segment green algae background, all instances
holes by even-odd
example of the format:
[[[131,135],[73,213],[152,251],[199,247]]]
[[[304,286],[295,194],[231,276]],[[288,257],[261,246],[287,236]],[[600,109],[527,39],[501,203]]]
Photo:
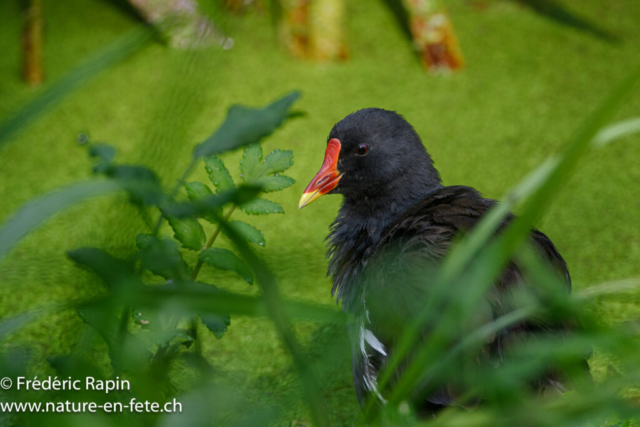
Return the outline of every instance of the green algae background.
[[[340,202],[337,196],[323,198],[304,210],[296,210],[300,194],[321,164],[326,138],[332,125],[351,111],[370,106],[396,110],[413,123],[446,183],[475,186],[487,197],[498,198],[565,142],[578,125],[621,77],[640,61],[640,5],[636,0],[562,2],[566,7],[616,34],[621,41],[614,43],[547,18],[516,2],[494,1],[479,9],[470,1],[452,1],[450,9],[468,66],[459,74],[435,77],[424,73],[399,27],[381,2],[359,0],[349,2],[350,61],[342,64],[318,64],[292,59],[279,48],[268,16],[231,17],[224,27],[235,42],[232,50],[177,51],[155,44],[100,75],[0,149],[0,223],[31,198],[66,184],[90,179],[91,163],[75,138],[81,131],[118,148],[118,162],[139,163],[155,168],[166,186],[171,186],[189,161],[192,148],[221,123],[229,104],[262,105],[293,89],[300,89],[304,97],[295,106],[307,114],[286,124],[263,144],[266,153],[275,148],[294,150],[294,165],[287,173],[298,182],[292,187],[269,198],[282,204],[286,214],[248,219],[264,232],[267,244],[260,252],[277,275],[283,296],[332,306],[323,242]],[[577,290],[592,284],[640,276],[640,138],[635,135],[590,153],[538,226],[551,237],[567,261]],[[143,222],[122,196],[89,201],[58,216],[24,239],[0,265],[0,313],[3,318],[46,303],[95,294],[103,285],[70,263],[64,251],[86,245],[101,247],[119,256],[132,252]],[[211,336],[204,347],[209,361],[229,383],[248,394],[256,405],[300,399],[290,361],[269,321],[234,316],[227,334],[220,341]],[[140,23],[117,3],[99,0],[67,0],[63,2],[43,1],[46,21],[44,62],[47,81],[54,81],[96,51]],[[0,2],[0,117],[5,117],[38,93],[20,82],[20,11],[18,2]],[[90,334],[73,310],[43,317],[22,330],[8,345],[26,343],[36,346],[35,372],[52,372],[45,358],[67,353],[80,336]],[[339,352],[322,380],[333,424],[355,423],[359,414],[346,352]],[[311,358],[331,347],[346,347],[341,327],[302,323],[296,327]],[[626,296],[603,300],[597,309],[605,323],[636,319],[640,307],[638,298]],[[220,286],[252,294],[258,291],[236,277],[204,269],[202,277]],[[287,409],[286,420],[307,420],[305,407],[299,403]],[[640,96],[635,96],[617,119],[640,115]],[[232,153],[224,158],[237,178],[240,153]],[[601,374],[602,362],[596,353],[591,363],[595,375]],[[200,166],[193,179],[206,180],[204,168]]]

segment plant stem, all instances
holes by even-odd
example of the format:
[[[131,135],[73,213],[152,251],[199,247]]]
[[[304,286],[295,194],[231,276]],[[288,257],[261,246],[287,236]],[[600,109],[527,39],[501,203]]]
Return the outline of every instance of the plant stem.
[[[179,193],[180,187],[184,184],[186,180],[195,168],[199,159],[197,158],[193,158],[181,177],[176,183],[169,194],[169,198],[172,199]],[[152,235],[157,236],[163,221],[164,217],[161,212],[156,223]]]
[[[266,265],[249,247],[247,243],[239,237],[237,233],[224,220],[220,225],[224,227],[241,256],[254,271],[256,281],[262,290],[262,296],[267,314],[271,318],[278,333],[292,358],[294,366],[300,376],[303,387],[303,392],[309,408],[313,426],[324,427],[330,425],[320,393],[320,389],[310,365],[306,361],[302,347],[298,341],[286,311],[282,309],[283,303],[275,278]]]
[[[206,245],[205,250],[210,248],[213,244],[218,236],[221,230],[221,224],[218,224],[217,228],[210,238]],[[196,265],[190,278],[191,281],[195,281],[203,264],[199,259]],[[224,218],[225,223],[234,211],[236,207],[235,203],[231,207]]]

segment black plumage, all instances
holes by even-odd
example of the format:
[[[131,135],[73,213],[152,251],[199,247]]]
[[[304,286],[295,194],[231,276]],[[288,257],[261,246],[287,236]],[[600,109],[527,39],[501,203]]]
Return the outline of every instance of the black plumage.
[[[357,394],[361,403],[367,394],[374,393],[383,401],[384,391],[377,389],[376,378],[398,339],[403,325],[412,318],[421,307],[416,304],[428,296],[430,282],[429,267],[437,267],[456,238],[469,231],[496,202],[482,197],[475,189],[464,186],[443,186],[432,160],[412,126],[396,113],[380,109],[364,109],[351,114],[336,124],[330,132],[325,164],[306,190],[301,201],[301,207],[324,194],[343,194],[344,200],[328,237],[329,274],[333,281],[332,293],[357,320],[350,328],[353,351],[353,374]],[[524,286],[526,278],[517,263],[512,260],[477,307],[486,322],[502,314],[509,308],[503,303],[513,289]],[[564,332],[568,327],[564,322],[550,323],[540,319],[516,325],[488,341],[482,350],[491,359],[500,360],[510,340],[541,331]],[[561,276],[570,290],[570,276],[565,262],[550,239],[540,231],[532,229],[529,239],[532,246]],[[453,403],[452,392],[445,385],[415,404],[431,412]],[[563,374],[551,368],[540,375],[533,386],[542,391],[549,389],[563,390],[567,385]],[[502,229],[513,219],[511,215],[503,222]]]

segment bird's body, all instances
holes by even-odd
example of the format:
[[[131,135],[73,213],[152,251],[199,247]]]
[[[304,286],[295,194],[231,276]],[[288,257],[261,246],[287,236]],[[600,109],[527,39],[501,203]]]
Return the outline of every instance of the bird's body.
[[[353,374],[357,396],[361,403],[368,394],[384,402],[384,390],[379,390],[377,382],[379,372],[393,352],[404,326],[415,317],[429,297],[433,282],[432,274],[460,235],[467,233],[496,202],[482,197],[474,188],[463,186],[443,186],[430,158],[412,127],[396,113],[377,109],[365,109],[352,114],[336,124],[330,134],[325,164],[306,190],[301,207],[325,193],[339,193],[344,195],[344,201],[329,235],[329,273],[333,281],[332,293],[356,319],[349,327],[352,344]],[[488,322],[504,314],[508,309],[506,302],[513,291],[525,285],[526,280],[519,265],[511,261],[480,302],[476,304],[479,322]],[[522,336],[546,330],[565,331],[564,323],[552,324],[542,321],[530,320],[514,326],[487,340],[480,352],[493,361],[500,361],[510,342]],[[537,253],[555,269],[570,290],[570,278],[565,262],[549,238],[538,230],[532,229],[529,240]],[[424,411],[432,412],[452,404],[455,397],[446,383],[416,403]],[[549,368],[533,385],[543,392],[548,388],[565,389],[563,374]],[[510,215],[504,220],[501,229],[512,220]],[[426,326],[423,334],[428,335],[430,326]]]
[[[379,233],[337,223],[331,235],[331,253],[330,272],[334,281],[334,290],[346,311],[355,314],[356,320],[350,331],[353,348],[353,373],[357,396],[362,403],[368,393],[378,394],[377,385],[378,370],[384,366],[399,337],[398,330],[415,316],[428,295],[431,278],[427,266],[438,266],[456,237],[470,230],[495,202],[484,198],[473,188],[461,186],[439,188],[398,216]],[[484,299],[484,320],[488,321],[505,314],[500,304],[507,294],[525,283],[517,263],[510,263]],[[568,287],[570,281],[565,262],[547,236],[537,230],[532,230],[530,241],[535,249],[564,275]],[[507,335],[494,337],[486,343],[482,351],[494,359],[501,359]],[[440,390],[427,398],[425,405],[432,409],[451,404],[454,398],[445,390]],[[545,389],[551,387],[564,388],[559,377],[541,378],[540,388]],[[510,329],[509,334],[538,329],[539,325],[524,323]],[[389,286],[402,287],[402,292],[390,291]],[[415,274],[421,275],[417,280]]]

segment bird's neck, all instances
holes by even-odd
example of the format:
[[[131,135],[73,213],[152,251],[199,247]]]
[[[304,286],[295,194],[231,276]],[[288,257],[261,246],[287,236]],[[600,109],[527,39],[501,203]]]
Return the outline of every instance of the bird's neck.
[[[377,243],[385,229],[404,212],[412,206],[427,197],[442,186],[439,180],[435,181],[407,175],[405,179],[398,179],[389,183],[374,196],[354,197],[345,197],[335,222],[342,224],[354,230],[366,231],[373,244]]]
[[[349,300],[354,298],[357,288],[356,279],[365,266],[375,247],[380,240],[384,231],[392,222],[413,205],[429,196],[433,192],[442,187],[440,180],[419,180],[414,174],[414,179],[404,181],[396,180],[384,188],[374,196],[358,197],[345,197],[336,219],[332,225],[329,237],[328,252],[330,259],[328,274],[333,277],[333,288],[332,293],[343,300],[343,306],[350,304]]]

